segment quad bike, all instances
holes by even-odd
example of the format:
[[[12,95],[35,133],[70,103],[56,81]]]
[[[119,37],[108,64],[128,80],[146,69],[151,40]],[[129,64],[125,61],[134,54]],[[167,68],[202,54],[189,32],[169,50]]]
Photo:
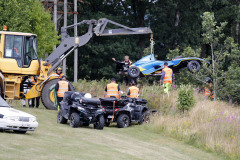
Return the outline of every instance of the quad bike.
[[[114,97],[109,97],[111,98],[100,98],[101,104],[103,106],[105,122],[105,126],[109,126],[111,122],[116,122],[119,129],[120,128],[125,128],[129,126],[132,122],[137,122],[135,123],[141,124],[144,122],[148,123],[150,120],[149,116],[150,114],[149,108],[146,105],[147,101],[145,99],[137,98],[132,98],[122,97],[122,99],[118,99]]]
[[[71,92],[65,92],[64,97],[62,102],[60,102],[60,109],[58,113],[57,119],[58,123],[65,124],[66,124],[69,119],[70,121],[70,126],[74,128],[76,128],[80,126],[88,126],[93,123],[95,129],[100,129],[101,131],[104,127],[104,123],[105,123],[104,117],[103,110],[98,99],[91,98],[91,96],[88,92],[87,94],[78,92],[74,92],[70,91]]]

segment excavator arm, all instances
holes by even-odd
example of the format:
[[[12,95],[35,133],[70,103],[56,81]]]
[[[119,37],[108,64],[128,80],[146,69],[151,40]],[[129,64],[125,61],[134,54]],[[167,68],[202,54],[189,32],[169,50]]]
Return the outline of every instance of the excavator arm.
[[[146,34],[152,34],[152,32],[150,28],[146,27],[134,28],[130,28],[128,27],[115,22],[107,19],[105,18],[101,18],[103,19],[95,20],[84,20],[80,22],[66,27],[62,27],[61,30],[61,44],[56,48],[52,54],[51,53],[47,59],[46,58],[47,65],[51,64],[52,66],[48,73],[49,73],[58,67],[65,58],[73,51],[77,48],[82,46],[86,44],[93,36],[93,35],[98,36],[106,36],[125,35]],[[67,30],[72,28],[76,26],[80,26],[82,25],[88,25],[88,32],[85,34],[81,36],[75,37],[70,37],[67,31]],[[111,24],[120,27],[116,29],[107,29],[106,30],[107,24]]]

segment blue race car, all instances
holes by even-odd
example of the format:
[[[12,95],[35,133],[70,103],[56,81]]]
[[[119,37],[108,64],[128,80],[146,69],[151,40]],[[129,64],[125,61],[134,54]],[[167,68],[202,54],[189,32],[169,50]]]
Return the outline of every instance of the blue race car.
[[[154,54],[152,54],[142,58],[136,62],[132,64],[129,68],[124,67],[122,70],[119,63],[119,65],[117,65],[117,70],[121,69],[121,70],[125,72],[127,71],[129,76],[132,78],[136,78],[140,76],[161,76],[162,72],[162,70],[164,67],[164,62],[168,62],[168,66],[173,69],[174,74],[175,73],[178,73],[181,68],[183,68],[187,67],[190,72],[194,73],[199,71],[201,67],[203,61],[205,61],[204,59],[193,57],[189,57],[185,58],[178,56],[180,57],[176,57],[172,60],[170,60],[160,61],[155,59]]]

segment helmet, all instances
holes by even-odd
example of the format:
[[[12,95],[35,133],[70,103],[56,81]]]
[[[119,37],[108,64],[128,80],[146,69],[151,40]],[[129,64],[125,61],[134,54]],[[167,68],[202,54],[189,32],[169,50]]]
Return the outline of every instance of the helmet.
[[[57,70],[62,70],[62,68],[60,67],[58,67]]]
[[[84,98],[92,98],[92,95],[90,93],[86,93],[84,96]]]
[[[134,80],[131,80],[130,84],[135,85],[136,84]]]
[[[66,81],[67,77],[64,75],[59,79],[61,80],[65,79]]]
[[[116,80],[115,78],[111,78],[112,83],[113,81],[117,81]]]
[[[206,76],[205,81],[208,83],[212,82],[211,78],[209,77],[207,77]]]

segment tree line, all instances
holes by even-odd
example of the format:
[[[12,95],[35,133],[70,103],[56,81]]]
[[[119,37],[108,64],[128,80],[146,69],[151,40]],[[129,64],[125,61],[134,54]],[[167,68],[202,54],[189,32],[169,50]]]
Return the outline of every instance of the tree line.
[[[86,0],[78,3],[78,21],[92,19],[107,18],[130,27],[150,27],[154,34],[154,52],[157,59],[170,59],[177,55],[186,56],[196,56],[207,59],[212,64],[199,72],[197,75],[193,75],[183,70],[180,74],[176,75],[177,83],[190,83],[194,85],[204,85],[201,81],[206,76],[211,77],[217,86],[215,87],[217,97],[235,102],[239,102],[240,96],[239,92],[240,88],[239,45],[240,4],[240,0],[204,0],[200,1],[186,0],[170,0],[166,1],[152,0]],[[115,65],[111,59],[112,57],[121,60],[124,55],[129,55],[132,61],[136,61],[145,54],[150,44],[150,35],[136,35],[132,36],[93,37],[89,43],[79,49],[79,78],[92,79],[96,79],[109,78],[113,76],[117,77],[115,70]],[[15,31],[30,32],[38,34],[39,43],[38,52],[40,57],[44,57],[45,53],[51,53],[55,44],[59,43],[59,38],[58,34],[54,29],[54,25],[51,21],[51,13],[45,12],[44,8],[40,1],[36,0],[2,0],[0,3],[0,25],[7,24],[10,30]],[[73,54],[67,58],[68,72],[68,77],[73,80]],[[87,26],[78,27],[80,35],[86,33]],[[68,15],[68,25],[73,24],[73,15]],[[58,23],[63,24],[63,20]]]

